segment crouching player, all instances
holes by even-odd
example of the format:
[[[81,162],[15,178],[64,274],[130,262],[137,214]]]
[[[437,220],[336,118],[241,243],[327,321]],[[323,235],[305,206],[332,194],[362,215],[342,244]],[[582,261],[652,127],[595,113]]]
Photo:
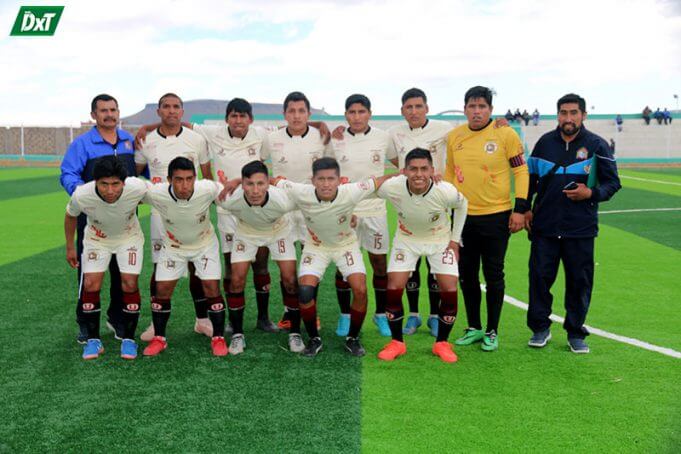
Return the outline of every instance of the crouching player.
[[[316,356],[323,347],[316,321],[316,302],[318,285],[328,265],[333,262],[351,288],[353,299],[351,304],[350,327],[345,346],[353,356],[361,356],[366,353],[359,340],[359,333],[367,311],[366,271],[355,230],[350,226],[353,213],[358,203],[375,195],[375,191],[390,175],[361,182],[340,185],[340,169],[337,161],[329,157],[324,157],[312,162],[312,185],[295,183],[286,180],[278,181],[277,187],[285,189],[303,215],[307,230],[307,234],[299,271],[299,297],[300,313],[310,338],[303,355],[311,357]]]
[[[267,248],[280,269],[282,298],[291,323],[288,342],[290,351],[300,353],[305,348],[300,333],[300,316],[298,302],[296,276],[296,252],[291,232],[291,225],[287,213],[297,209],[284,190],[275,187],[271,187],[267,167],[260,161],[252,161],[244,166],[241,171],[241,188],[237,189],[230,197],[217,204],[236,218],[238,222],[232,244],[231,261],[231,278],[227,301],[229,312],[229,319],[233,329],[229,350],[230,354],[241,354],[245,346],[243,331],[244,291],[248,271],[260,248]]]
[[[434,173],[432,157],[428,150],[416,148],[408,153],[405,159],[404,174],[383,184],[378,190],[378,196],[390,201],[398,213],[398,227],[394,240],[388,267],[387,304],[387,314],[393,340],[378,354],[379,359],[390,361],[406,353],[406,346],[403,340],[402,322],[404,315],[402,295],[411,273],[416,271],[416,264],[421,256],[425,256],[438,283],[441,299],[438,312],[438,328],[436,341],[433,346],[432,352],[446,362],[453,363],[458,359],[447,340],[457,315],[458,252],[467,210],[467,200],[454,186],[447,182],[434,183],[432,178]],[[451,223],[447,213],[453,208],[457,210]]]
[[[197,181],[195,167],[192,161],[184,157],[177,157],[171,161],[168,167],[168,183],[150,185],[146,201],[152,205],[160,214],[165,231],[163,243],[155,273],[156,285],[156,295],[152,298],[151,309],[155,335],[142,353],[146,356],[155,356],[167,348],[166,327],[171,311],[171,298],[179,278],[186,274],[189,262],[193,263],[197,277],[201,280],[208,307],[208,315],[212,325],[212,338],[211,345],[213,354],[217,356],[226,356],[228,352],[224,338],[225,320],[225,304],[219,290],[221,271],[218,240],[210,220],[209,207],[217,198],[222,189],[222,185],[207,179]]]
[[[66,208],[65,222],[66,258],[71,267],[78,268],[78,259],[74,243],[78,215],[85,213],[87,217],[81,260],[82,266],[82,286],[80,290],[80,302],[87,329],[87,340],[82,357],[87,360],[97,358],[104,350],[99,334],[100,328],[100,291],[105,272],[114,254],[121,273],[123,296],[123,320],[124,328],[121,346],[121,358],[134,359],[137,355],[137,346],[134,339],[139,316],[140,300],[138,278],[142,268],[144,239],[136,213],[137,206],[147,194],[146,182],[134,177],[127,177],[126,165],[112,154],[99,159],[93,170],[94,180],[76,188]]]

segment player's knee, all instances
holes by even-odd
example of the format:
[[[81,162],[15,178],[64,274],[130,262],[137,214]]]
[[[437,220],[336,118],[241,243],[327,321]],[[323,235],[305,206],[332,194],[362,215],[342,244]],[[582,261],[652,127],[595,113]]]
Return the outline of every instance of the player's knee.
[[[133,293],[138,291],[138,284],[136,276],[134,278],[124,277],[123,276],[121,284],[122,290],[123,292],[128,293]]]
[[[316,287],[308,285],[300,285],[298,289],[299,303],[300,301],[301,306],[310,304],[314,302],[316,291]]]
[[[215,280],[202,280],[203,291],[206,298],[214,298],[220,296],[219,285],[219,281]]]
[[[101,289],[101,280],[92,277],[85,273],[83,280],[83,291],[88,292],[99,292]]]
[[[245,287],[245,276],[241,276],[236,274],[232,274],[230,281],[230,286],[229,291],[233,292],[234,293],[243,292]]]
[[[298,289],[297,282],[295,276],[290,276],[285,277],[282,277],[282,283],[285,290],[288,294],[292,294],[297,293]]]
[[[172,293],[172,287],[165,281],[157,281],[156,284],[156,297],[159,298],[164,299],[168,299],[171,297]]]
[[[455,276],[454,279],[449,279],[445,282],[441,282],[439,285],[439,291],[442,292],[456,292],[458,287],[458,280]]]
[[[367,288],[366,284],[361,284],[352,288],[353,295],[353,299],[356,301],[365,301],[366,303],[367,297]]]

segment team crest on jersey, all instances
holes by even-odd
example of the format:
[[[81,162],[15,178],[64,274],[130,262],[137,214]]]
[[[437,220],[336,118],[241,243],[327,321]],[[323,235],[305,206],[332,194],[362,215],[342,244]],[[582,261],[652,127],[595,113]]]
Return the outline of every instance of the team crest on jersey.
[[[458,143],[454,150],[455,151],[459,151],[463,150],[463,145],[462,143]]]
[[[492,154],[498,150],[498,144],[494,141],[489,141],[484,144],[484,149],[488,154]]]
[[[225,238],[227,242],[231,242],[233,239],[233,235],[231,234],[225,234]]]
[[[373,153],[371,157],[371,160],[373,164],[377,164],[380,163],[380,155],[377,153]]]
[[[583,160],[587,159],[588,155],[588,150],[584,147],[583,147],[579,149],[576,154],[576,159],[579,160]]]
[[[132,150],[132,145],[129,140],[128,142],[127,139],[124,143],[125,148],[128,150]]]
[[[342,224],[346,222],[347,218],[348,217],[344,215],[340,215],[338,219],[338,224]]]
[[[94,261],[98,260],[98,253],[95,251],[90,251],[88,254],[88,261]]]
[[[153,245],[153,249],[155,252],[159,252],[161,249],[162,248],[162,244],[159,242],[155,242]]]
[[[256,151],[254,147],[249,147],[247,151],[249,156],[254,156],[256,155]]]
[[[167,269],[173,269],[176,267],[176,263],[174,260],[170,260],[170,259],[166,261],[165,265]]]
[[[310,265],[312,262],[313,261],[312,256],[308,255],[306,255],[303,259],[303,264]]]
[[[591,165],[588,164],[584,166],[584,172],[587,174],[589,174],[591,169]]]
[[[245,245],[242,241],[238,241],[236,244],[236,251],[239,252],[244,252],[245,250]]]
[[[397,252],[395,256],[395,260],[398,262],[404,262],[405,260],[405,255],[404,253],[400,251],[401,252]]]
[[[440,213],[436,213],[431,216],[430,221],[431,222],[433,223],[438,221],[440,218]]]

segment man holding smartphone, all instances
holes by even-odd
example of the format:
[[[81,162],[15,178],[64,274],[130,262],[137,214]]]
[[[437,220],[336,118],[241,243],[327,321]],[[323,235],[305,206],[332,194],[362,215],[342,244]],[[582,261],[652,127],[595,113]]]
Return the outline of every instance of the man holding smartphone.
[[[564,325],[568,335],[569,349],[575,353],[589,353],[589,348],[584,339],[589,333],[584,327],[592,290],[594,269],[594,240],[598,231],[597,211],[599,202],[607,201],[621,188],[615,160],[608,144],[603,138],[587,130],[583,125],[587,115],[585,99],[575,94],[568,94],[558,100],[558,128],[543,135],[536,144],[528,161],[530,176],[529,201],[534,200],[532,211],[525,213],[525,227],[530,232],[531,248],[529,267],[529,306],[527,322],[533,333],[528,346],[538,348],[544,347],[551,338],[549,319],[553,297],[550,290],[556,278],[561,260],[565,271],[565,301],[566,315]]]

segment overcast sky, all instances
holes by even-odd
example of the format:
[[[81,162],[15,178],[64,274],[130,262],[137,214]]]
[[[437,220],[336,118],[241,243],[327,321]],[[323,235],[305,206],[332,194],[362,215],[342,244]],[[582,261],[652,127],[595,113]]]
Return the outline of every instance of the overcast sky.
[[[75,124],[89,118],[89,102],[94,95],[103,91],[118,98],[123,116],[133,114],[168,90],[176,92],[185,99],[246,97],[249,101],[281,103],[288,91],[305,91],[314,106],[341,115],[345,98],[351,93],[365,93],[372,101],[374,114],[399,114],[401,92],[415,85],[428,93],[431,113],[462,108],[464,90],[476,84],[495,88],[495,113],[503,114],[508,107],[554,113],[557,98],[570,91],[583,95],[595,113],[638,113],[644,106],[677,108],[672,94],[681,94],[681,0],[468,1],[464,0],[392,1],[300,1],[272,0],[224,1],[48,1],[30,0],[25,2],[3,1],[0,5],[0,124]],[[65,4],[64,12],[54,37],[9,37],[10,30],[21,5]]]

